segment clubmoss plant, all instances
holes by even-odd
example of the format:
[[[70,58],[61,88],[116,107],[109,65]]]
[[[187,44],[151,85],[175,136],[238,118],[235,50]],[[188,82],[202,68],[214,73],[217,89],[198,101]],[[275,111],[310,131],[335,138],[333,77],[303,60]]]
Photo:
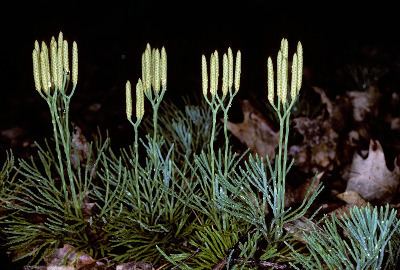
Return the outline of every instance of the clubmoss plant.
[[[109,176],[101,184],[95,199],[105,205],[104,195],[109,186],[113,188],[117,196],[109,197],[113,214],[108,220],[106,228],[107,233],[111,235],[110,244],[112,249],[111,254],[114,259],[121,262],[135,260],[156,263],[160,260],[161,255],[156,248],[157,245],[168,250],[178,248],[193,229],[189,219],[190,211],[183,200],[178,200],[174,195],[185,191],[185,187],[181,190],[177,187],[183,183],[178,180],[180,176],[177,165],[174,143],[166,145],[164,135],[168,131],[158,132],[158,109],[167,87],[166,72],[167,72],[166,53],[164,47],[159,55],[159,50],[153,49],[148,45],[142,57],[142,78],[138,80],[136,91],[136,120],[132,122],[132,99],[130,83],[126,83],[126,111],[127,117],[134,127],[134,148],[123,149],[120,157],[111,152],[101,160],[101,166]],[[139,138],[138,128],[144,116],[144,95],[149,100],[153,109],[153,125],[150,130],[145,130],[147,141]],[[194,133],[193,129],[188,131]]]
[[[224,154],[214,150],[214,135],[217,113],[222,108],[224,115],[224,129],[226,128],[227,114],[233,98],[239,89],[240,67],[240,52],[237,53],[235,73],[235,91],[232,91],[232,69],[228,66],[234,61],[229,59],[232,54],[230,50],[223,57],[223,72],[221,94],[218,90],[219,65],[218,52],[214,52],[210,57],[209,77],[206,56],[202,56],[202,86],[203,95],[212,112],[212,120],[211,139],[209,145],[209,156],[203,152],[194,156],[194,165],[191,170],[195,174],[187,180],[193,187],[186,193],[188,206],[201,215],[204,223],[198,230],[209,230],[206,224],[213,224],[210,232],[200,238],[205,245],[195,245],[196,241],[195,237],[192,243],[198,250],[197,255],[184,256],[183,254],[163,255],[171,262],[180,267],[199,269],[212,269],[212,261],[218,261],[224,265],[248,267],[254,250],[261,248],[262,256],[258,255],[258,259],[278,260],[282,254],[291,253],[288,248],[279,243],[292,238],[283,232],[284,225],[303,216],[321,189],[320,185],[313,194],[308,194],[300,207],[294,210],[284,208],[285,184],[286,174],[290,168],[287,164],[287,149],[290,119],[290,111],[298,96],[301,85],[302,63],[302,48],[300,43],[294,58],[290,94],[290,101],[288,101],[288,47],[287,40],[283,39],[278,57],[277,70],[277,87],[274,89],[274,78],[271,58],[268,62],[268,100],[277,113],[280,123],[280,139],[273,167],[270,157],[249,156],[248,160],[243,163],[243,157],[229,151],[229,143],[225,130],[224,134],[226,145]],[[223,252],[213,260],[203,260],[199,265],[198,256],[204,256],[209,244],[225,239],[227,232],[232,242],[223,248]],[[246,241],[236,241],[244,235],[248,235],[247,239],[253,243],[248,245]],[[224,103],[228,94],[228,102]],[[259,235],[255,241],[254,235]],[[261,247],[265,242],[267,247]],[[208,254],[209,259],[214,255]],[[278,97],[274,99],[275,92]]]
[[[394,268],[400,251],[400,223],[394,210],[384,209],[355,208],[344,218],[330,217],[314,223],[312,215],[308,220],[312,230],[295,235],[286,228],[307,215],[309,208],[321,190],[321,185],[308,192],[300,206],[294,209],[285,208],[286,177],[293,163],[288,161],[288,143],[291,111],[299,96],[302,80],[303,52],[300,42],[297,46],[290,69],[288,41],[283,39],[278,53],[275,71],[271,57],[267,62],[268,83],[267,100],[278,116],[280,132],[275,158],[234,153],[230,145],[227,127],[229,110],[240,86],[241,66],[241,52],[237,52],[235,58],[230,47],[222,57],[222,79],[220,84],[219,73],[220,61],[217,50],[211,54],[208,66],[206,57],[202,55],[202,93],[205,101],[199,106],[186,104],[182,112],[175,103],[161,104],[167,89],[167,57],[165,48],[153,49],[148,43],[142,57],[142,73],[135,86],[135,96],[130,81],[125,84],[126,118],[132,124],[134,133],[133,144],[117,153],[109,146],[109,137],[103,141],[101,137],[79,150],[70,129],[69,106],[78,82],[78,50],[75,41],[72,46],[71,71],[68,44],[61,32],[57,40],[52,38],[50,44],[35,42],[32,54],[35,91],[48,103],[52,121],[53,140],[42,147],[38,144],[38,154],[27,160],[19,159],[16,166],[11,154],[0,172],[0,207],[6,208],[7,214],[0,219],[7,239],[7,246],[15,259],[26,258],[38,263],[60,246],[67,243],[97,259],[106,257],[115,262],[145,262],[161,268],[182,269],[286,269],[290,266],[308,269],[376,269],[380,267]],[[145,113],[145,98],[151,103],[152,115]],[[221,148],[214,147],[219,140],[226,142]],[[216,121],[219,114],[223,114],[223,122]],[[146,126],[147,116],[152,125]]]
[[[241,218],[254,225],[260,230],[267,239],[280,240],[283,234],[283,230],[284,224],[291,221],[299,218],[304,215],[321,189],[320,185],[313,194],[308,194],[299,208],[295,210],[285,209],[285,196],[286,176],[294,161],[287,166],[287,149],[290,126],[290,118],[291,110],[297,99],[301,87],[302,65],[303,54],[301,43],[298,43],[297,50],[293,57],[291,82],[289,88],[288,67],[288,42],[284,38],[281,43],[281,47],[278,53],[277,62],[277,72],[275,77],[271,58],[268,59],[268,99],[269,103],[274,109],[278,117],[280,129],[279,136],[279,143],[273,166],[270,157],[256,157],[250,156],[245,165],[235,177],[229,178],[223,178],[222,186],[233,195],[232,197],[226,196],[226,200],[223,204],[225,210],[231,214]],[[273,219],[268,224],[266,214],[272,210]],[[258,194],[262,194],[261,201]],[[291,96],[289,101],[288,92]],[[274,86],[276,77],[276,87]]]
[[[232,104],[234,96],[238,93],[240,85],[241,61],[241,52],[238,50],[236,57],[236,65],[234,71],[234,60],[231,48],[228,48],[228,52],[223,55],[223,64],[222,62],[223,71],[221,93],[218,92],[219,76],[219,61],[218,50],[211,54],[209,70],[209,77],[206,57],[202,54],[202,90],[204,98],[211,109],[212,113],[212,120],[211,139],[209,143],[210,151],[211,180],[213,193],[212,194],[213,201],[217,200],[216,196],[219,192],[220,187],[218,181],[218,176],[216,179],[215,160],[214,141],[216,137],[216,129],[217,115],[220,108],[223,110],[223,126],[225,141],[225,150],[223,162],[224,177],[227,177],[228,171],[228,160],[229,142],[227,130],[227,125],[228,111]],[[229,93],[227,104],[223,103]],[[233,91],[233,84],[235,88]],[[235,73],[235,79],[233,76]]]
[[[6,194],[10,192],[9,188],[12,183],[13,179],[12,174],[14,167],[14,163],[15,161],[12,152],[7,152],[6,157],[6,159],[2,166],[0,170],[0,213],[2,212],[3,208],[3,204],[6,203],[3,199],[6,198]],[[0,215],[0,219],[4,217],[3,215]]]
[[[141,121],[144,115],[144,100],[143,85],[141,80],[139,79],[136,85],[136,121],[132,123],[132,105],[131,90],[131,86],[130,81],[127,81],[126,86],[126,113],[128,121],[133,125],[134,129],[134,158],[135,162],[134,173],[135,179],[139,179],[138,172],[139,155],[138,150],[138,128]],[[138,205],[140,209],[140,201],[138,196]],[[139,188],[139,186],[137,183],[136,187]],[[139,190],[136,191],[139,193]]]
[[[36,143],[38,150],[37,156],[27,160],[19,159],[15,179],[9,189],[13,191],[5,196],[5,207],[11,213],[3,220],[9,248],[13,253],[13,259],[20,259],[27,258],[31,262],[38,263],[60,245],[68,243],[93,255],[98,254],[99,250],[93,248],[90,237],[90,229],[88,194],[90,193],[92,181],[96,174],[96,167],[102,152],[107,146],[106,142],[94,150],[91,143],[83,153],[74,145],[70,128],[69,109],[71,99],[75,92],[78,81],[78,49],[75,41],[72,46],[72,69],[69,68],[69,56],[68,43],[60,32],[57,42],[54,36],[51,40],[49,50],[46,43],[35,41],[32,54],[34,83],[36,91],[47,102],[51,116],[53,131],[53,143],[46,142],[45,149]]]
[[[49,107],[52,119],[53,133],[58,161],[59,171],[61,179],[64,196],[68,198],[67,184],[71,190],[71,195],[75,211],[80,208],[77,196],[76,185],[74,181],[74,174],[72,171],[72,166],[70,157],[71,153],[71,135],[69,127],[70,123],[69,118],[69,105],[76,88],[78,76],[78,51],[76,42],[73,42],[72,57],[72,77],[69,68],[68,42],[63,39],[63,33],[59,33],[58,44],[53,36],[50,43],[50,54],[51,66],[49,59],[49,54],[46,43],[42,42],[41,50],[35,40],[35,47],[32,53],[33,63],[33,71],[36,90],[47,103]],[[66,174],[64,167],[63,156],[66,161]],[[68,89],[71,82],[72,84],[71,90]]]
[[[230,147],[227,129],[228,112],[232,104],[233,99],[239,91],[240,85],[241,63],[241,52],[237,50],[236,56],[236,60],[235,62],[231,48],[228,48],[228,52],[223,55],[223,73],[222,84],[222,98],[218,97],[218,101],[221,105],[221,108],[223,112],[223,128],[225,140],[224,167],[224,176],[227,176],[228,168],[227,164],[228,158],[228,152]],[[226,104],[224,104],[224,100],[229,93],[229,98]],[[235,63],[235,69],[234,66],[234,61]],[[234,90],[232,89],[234,85]]]
[[[303,68],[303,50],[300,41],[297,45],[297,52],[293,55],[290,87],[289,89],[288,66],[288,41],[282,38],[280,51],[278,51],[277,62],[276,86],[274,89],[274,72],[271,57],[268,58],[268,100],[270,105],[274,108],[279,120],[279,138],[278,153],[275,162],[275,169],[273,170],[268,156],[267,160],[273,184],[273,195],[274,201],[270,205],[275,217],[279,220],[277,223],[276,238],[279,238],[283,231],[283,225],[285,222],[285,213],[284,204],[286,181],[286,176],[294,161],[287,167],[287,150],[290,126],[290,118],[291,110],[298,97],[302,82]],[[288,92],[290,89],[290,103],[288,97]],[[276,92],[277,101],[273,100]],[[294,215],[295,219],[300,216]]]

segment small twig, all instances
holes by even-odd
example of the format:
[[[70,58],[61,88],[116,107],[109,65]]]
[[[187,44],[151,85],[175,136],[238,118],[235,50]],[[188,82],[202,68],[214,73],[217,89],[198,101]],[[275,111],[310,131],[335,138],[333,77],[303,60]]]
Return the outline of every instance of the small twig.
[[[253,266],[264,268],[273,269],[288,269],[288,267],[287,265],[275,263],[263,260],[246,260],[242,259],[238,258],[240,259],[234,259],[234,263],[236,264],[241,263],[249,264]],[[225,258],[217,264],[211,269],[213,270],[222,270],[225,266],[227,262],[226,258]]]
[[[179,267],[191,258],[201,251],[201,249],[199,248],[195,250],[191,255],[181,262],[172,268],[170,269],[172,270],[177,269]]]
[[[260,267],[271,267],[273,269],[287,269],[288,266],[286,265],[275,263],[270,262],[262,260],[258,261],[257,262],[253,260],[249,260],[248,262],[256,265]]]

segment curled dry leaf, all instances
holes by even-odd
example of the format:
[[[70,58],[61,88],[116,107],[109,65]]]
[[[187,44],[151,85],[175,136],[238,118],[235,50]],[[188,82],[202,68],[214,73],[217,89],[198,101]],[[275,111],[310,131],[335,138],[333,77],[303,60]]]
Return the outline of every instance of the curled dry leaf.
[[[285,207],[289,207],[293,205],[302,203],[303,201],[306,197],[307,193],[311,194],[315,192],[316,191],[322,177],[324,173],[322,172],[315,176],[306,180],[301,186],[297,187],[293,187],[289,185],[287,185],[285,193]]]
[[[97,269],[96,267],[97,263],[92,257],[84,253],[78,251],[72,246],[68,244],[64,244],[63,248],[56,249],[54,253],[49,257],[45,258],[46,264],[47,262],[48,267],[52,266],[53,267],[62,265],[65,267],[72,267],[76,270]],[[64,268],[67,269],[69,268]]]
[[[316,225],[313,221],[305,217],[302,217],[298,219],[284,224],[284,229],[290,234],[298,241],[305,243],[307,242],[304,238],[304,234],[305,232],[309,233],[312,232]]]
[[[359,206],[359,207],[367,205],[367,203],[357,192],[349,190],[339,194],[338,193],[336,197],[343,201],[347,203],[347,205],[354,206]]]
[[[314,86],[313,89],[320,97],[321,101],[324,105],[327,113],[322,113],[314,119],[307,117],[298,117],[293,120],[294,124],[294,129],[303,136],[303,142],[299,145],[290,146],[289,153],[296,158],[296,164],[303,172],[319,172],[333,169],[337,162],[337,147],[338,135],[332,123],[340,121],[332,121],[340,116],[335,108],[334,104],[328,98],[323,89]]]
[[[87,222],[93,215],[94,210],[96,205],[95,203],[90,201],[89,195],[88,191],[85,195],[82,207],[83,218],[84,217]]]
[[[336,195],[339,199],[345,202],[347,204],[336,209],[329,213],[330,215],[334,214],[339,218],[344,216],[345,215],[349,215],[350,213],[351,208],[356,207],[360,207],[369,206],[368,202],[363,199],[357,192],[353,191],[346,191],[344,192]]]
[[[289,153],[296,158],[296,165],[298,165],[300,169],[306,172],[315,172],[319,171],[332,170],[337,160],[337,143],[338,135],[332,128],[331,124],[332,123],[321,115],[314,119],[311,119],[307,117],[299,117],[294,119],[295,126],[294,127],[296,131],[303,135],[303,141],[301,145],[295,145],[290,147]]]
[[[275,156],[275,149],[278,144],[279,140],[279,132],[275,132],[266,118],[255,108],[251,104],[248,100],[244,100],[241,104],[242,112],[243,110],[244,119],[242,123],[233,123],[228,121],[227,127],[232,133],[236,137],[249,148],[252,152],[264,157],[267,155],[272,160]]]
[[[365,199],[368,201],[372,201],[389,202],[393,197],[396,194],[400,179],[400,168],[395,159],[395,167],[393,171],[389,170],[386,165],[385,158],[382,147],[378,141],[371,140],[370,143],[368,157],[365,159],[356,153],[354,156],[348,181],[346,191],[354,191],[360,194]]]
[[[67,266],[49,266],[45,268],[47,269],[45,270],[76,270],[76,268],[75,267]]]
[[[395,130],[399,131],[400,129],[400,117],[397,117],[390,120],[390,126],[391,130]]]
[[[348,91],[346,95],[350,97],[353,108],[353,117],[356,122],[361,122],[365,120],[368,115],[377,116],[377,111],[379,96],[379,92],[377,88],[371,85],[366,91]]]
[[[89,144],[87,140],[83,134],[81,129],[77,126],[74,126],[74,131],[72,136],[71,149],[72,147],[71,155],[71,159],[72,165],[76,168],[89,157]]]
[[[8,140],[13,144],[15,144],[16,143],[12,143],[22,137],[24,134],[25,133],[23,129],[19,127],[14,127],[9,129],[3,130],[0,133],[0,135],[3,137]]]
[[[325,92],[322,88],[316,87],[312,87],[314,91],[318,94],[319,94],[321,101],[326,107],[326,109],[330,117],[332,117],[334,112],[334,108],[333,104],[327,96]]]
[[[156,269],[152,266],[152,264],[141,262],[128,262],[130,263],[126,263],[120,264],[116,266],[116,270],[152,270]]]

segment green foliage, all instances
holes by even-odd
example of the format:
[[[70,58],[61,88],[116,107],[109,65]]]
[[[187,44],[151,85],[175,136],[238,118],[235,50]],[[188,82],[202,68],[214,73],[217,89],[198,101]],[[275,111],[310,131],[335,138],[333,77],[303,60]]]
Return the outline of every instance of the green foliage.
[[[8,187],[13,179],[11,175],[12,172],[14,167],[14,157],[12,153],[13,152],[7,152],[6,160],[5,161],[0,170],[0,208],[3,203],[5,203],[3,199],[8,191]]]
[[[7,245],[15,260],[28,258],[30,262],[38,263],[57,248],[67,243],[85,251],[94,256],[104,255],[104,250],[101,246],[107,239],[98,236],[100,228],[92,228],[93,222],[90,218],[91,214],[91,205],[89,198],[92,188],[92,181],[97,175],[97,168],[99,160],[109,144],[109,140],[103,142],[97,142],[95,147],[90,144],[74,141],[70,132],[69,105],[76,87],[77,73],[77,49],[74,43],[72,80],[69,72],[68,63],[63,64],[59,61],[62,57],[57,58],[57,46],[53,38],[52,43],[52,72],[50,77],[50,66],[45,63],[49,61],[46,44],[42,42],[42,49],[37,45],[34,50],[34,65],[40,50],[42,65],[42,79],[35,77],[35,85],[38,92],[48,105],[52,120],[53,134],[53,142],[45,142],[45,148],[36,143],[38,150],[37,155],[28,159],[19,159],[16,167],[17,175],[8,188],[9,192],[2,199],[7,203],[3,206],[8,210],[9,214],[2,222],[4,226],[4,232],[7,236]],[[60,80],[57,79],[57,68],[61,68]],[[38,68],[34,66],[34,74],[38,76]],[[68,58],[68,51],[65,47],[64,55]],[[60,33],[59,44],[64,44]],[[68,88],[72,82],[72,89]],[[96,235],[95,241],[92,235]]]
[[[25,257],[30,257],[36,261],[49,254],[55,248],[65,243],[84,249],[93,255],[102,250],[96,248],[90,249],[88,236],[91,226],[85,214],[87,196],[90,192],[92,179],[98,160],[93,159],[94,155],[90,147],[86,163],[74,171],[74,179],[77,188],[75,192],[77,206],[71,199],[72,191],[63,184],[58,171],[59,166],[48,143],[45,150],[38,145],[38,161],[33,158],[29,160],[19,160],[17,180],[9,187],[14,191],[5,197],[7,202],[5,207],[13,212],[3,221],[6,225],[4,232],[8,235],[9,250],[16,252],[15,259],[21,259]],[[107,144],[97,151],[102,152]],[[62,161],[64,166],[66,161]]]
[[[104,157],[102,163],[108,176],[102,183],[103,187],[97,192],[96,200],[106,204],[107,193],[106,195],[107,185],[111,184],[113,191],[119,195],[114,197],[113,210],[114,215],[107,223],[106,230],[112,237],[111,241],[113,249],[116,253],[114,258],[119,261],[140,260],[155,262],[159,260],[160,255],[156,249],[156,245],[172,249],[184,241],[183,237],[192,231],[188,221],[189,213],[184,202],[176,199],[171,193],[177,184],[178,175],[174,167],[175,165],[171,156],[172,148],[164,155],[159,148],[164,144],[158,141],[154,146],[150,138],[148,143],[144,145],[147,151],[146,159],[143,166],[138,166],[138,178],[134,177],[135,171],[132,161],[132,151],[123,151],[118,163],[114,160]],[[121,174],[121,164],[125,164],[124,170]],[[124,175],[123,179],[118,179],[118,175]],[[153,155],[154,151],[157,155]]]
[[[194,154],[198,154],[211,139],[210,129],[212,124],[212,117],[210,108],[203,103],[199,106],[189,105],[189,100],[185,100],[184,110],[180,109],[177,105],[171,102],[165,103],[162,107],[163,114],[159,115],[160,129],[162,132],[163,137],[169,147],[174,145],[174,155],[178,154],[177,159],[182,161],[184,164],[184,156],[188,157]],[[216,136],[219,132],[219,126],[217,126]]]
[[[395,269],[397,258],[393,257],[398,253],[399,247],[398,242],[393,246],[388,243],[396,233],[398,238],[400,221],[396,216],[396,210],[390,210],[387,205],[386,207],[375,208],[365,207],[361,208],[355,207],[351,209],[349,214],[339,218],[334,215],[326,219],[324,223],[321,227],[317,226],[310,232],[304,234],[304,238],[307,243],[307,248],[310,253],[305,255],[300,253],[294,252],[295,259],[302,268],[300,269],[321,269],[325,267],[329,269]],[[386,256],[389,259],[385,262]]]

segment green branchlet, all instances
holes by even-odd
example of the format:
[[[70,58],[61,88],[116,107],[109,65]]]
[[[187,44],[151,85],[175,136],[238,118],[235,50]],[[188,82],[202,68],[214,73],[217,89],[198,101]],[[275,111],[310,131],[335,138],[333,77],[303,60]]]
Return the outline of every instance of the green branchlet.
[[[276,85],[274,82],[275,80],[272,59],[268,57],[268,99],[269,103],[274,109],[278,116],[280,129],[279,136],[278,154],[275,159],[275,169],[269,166],[272,179],[276,186],[274,186],[274,194],[272,194],[274,198],[285,198],[286,175],[288,171],[287,158],[287,150],[289,134],[290,116],[291,110],[297,99],[301,87],[302,79],[302,65],[303,53],[301,43],[298,43],[297,50],[293,57],[292,67],[291,72],[292,76],[291,82],[288,75],[289,71],[288,64],[288,41],[282,38],[281,47],[278,53],[277,62]],[[272,209],[274,209],[276,217],[279,217],[278,228],[276,237],[279,238],[283,231],[283,227],[285,214],[284,203],[284,199],[280,199],[279,202],[275,202]],[[290,102],[288,102],[288,93],[290,89]],[[275,103],[275,95],[278,98]],[[270,164],[269,160],[267,156],[268,164]],[[291,83],[290,88],[289,86],[289,80]],[[290,169],[292,164],[288,165]]]
[[[399,237],[399,231],[400,221],[396,216],[396,212],[394,209],[390,210],[388,204],[384,207],[363,207],[361,208],[355,207],[351,209],[348,215],[338,218],[335,214],[327,218],[322,226],[314,225],[313,230],[304,233],[304,239],[307,244],[308,254],[300,253],[296,251],[289,245],[293,252],[295,260],[292,266],[297,269],[321,269],[326,267],[328,269],[397,269],[396,266],[400,243],[392,240]],[[341,234],[341,230],[346,235],[344,238]]]
[[[75,209],[79,209],[81,204],[77,196],[77,186],[70,158],[71,154],[71,139],[69,113],[69,105],[76,88],[78,75],[78,54],[76,42],[73,42],[72,59],[72,79],[70,74],[69,67],[68,44],[66,40],[63,40],[63,34],[60,32],[57,43],[53,36],[50,43],[50,53],[51,63],[50,65],[49,53],[46,43],[42,41],[42,45],[40,49],[36,40],[32,55],[33,59],[33,71],[35,86],[36,89],[43,99],[45,99],[49,107],[52,119],[53,129],[53,133],[58,161],[58,166],[61,179],[63,192],[66,199],[71,196]],[[71,91],[67,91],[70,81],[72,85]],[[71,190],[71,194],[68,194],[67,187]],[[63,158],[67,162],[64,164]],[[76,215],[82,215],[76,212]],[[63,56],[61,59],[61,52]]]
[[[54,143],[50,144],[46,141],[45,148],[36,143],[38,151],[36,156],[29,159],[19,159],[16,168],[17,174],[10,188],[11,192],[5,196],[5,208],[12,213],[3,221],[10,251],[14,252],[14,259],[22,259],[27,258],[37,263],[63,243],[69,243],[94,255],[104,253],[104,249],[93,250],[88,243],[88,229],[93,223],[94,216],[88,217],[91,185],[94,178],[99,160],[108,143],[97,144],[94,150],[91,144],[84,145],[83,154],[78,148],[70,130],[69,109],[71,99],[74,94],[78,81],[78,51],[76,41],[72,46],[72,69],[69,68],[69,58],[68,43],[60,32],[57,41],[53,36],[49,48],[44,40],[39,47],[39,41],[35,41],[32,54],[33,66],[33,74],[35,89],[48,105],[52,121]],[[32,221],[32,215],[40,217],[40,221]]]
[[[1,168],[0,169],[0,213],[1,211],[2,205],[7,203],[7,201],[3,199],[6,198],[8,193],[12,192],[12,190],[10,190],[10,186],[12,186],[13,180],[14,180],[12,174],[15,164],[14,166],[15,161],[12,152],[7,152],[6,159]],[[0,219],[2,218],[0,215]]]

